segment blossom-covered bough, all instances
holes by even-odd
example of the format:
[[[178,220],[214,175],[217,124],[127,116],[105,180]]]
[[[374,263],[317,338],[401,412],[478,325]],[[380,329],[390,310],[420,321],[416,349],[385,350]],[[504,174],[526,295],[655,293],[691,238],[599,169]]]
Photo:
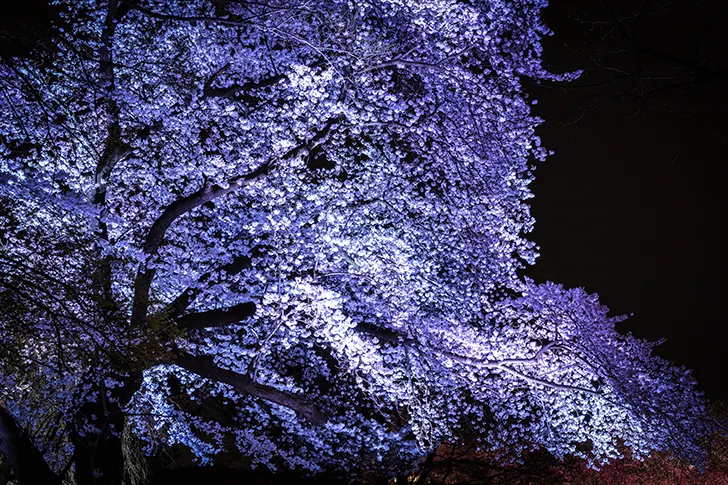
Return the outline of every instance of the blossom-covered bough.
[[[447,0],[99,1],[58,1],[59,27],[54,40],[24,59],[3,59],[0,69],[0,222],[2,229],[0,256],[0,451],[28,484],[43,474],[57,481],[72,470],[78,484],[121,482],[124,438],[131,430],[151,453],[161,445],[184,444],[204,463],[225,450],[238,449],[252,464],[310,470],[343,469],[358,459],[406,465],[443,439],[476,434],[490,447],[541,445],[559,457],[590,441],[596,462],[616,456],[619,439],[640,455],[659,448],[694,453],[703,403],[688,372],[652,356],[652,344],[615,332],[616,321],[592,294],[522,279],[516,272],[537,257],[535,245],[524,237],[533,223],[526,204],[534,161],[544,158],[519,78],[555,78],[540,66],[540,37],[548,32],[538,17],[544,0]],[[47,466],[19,466],[42,456]]]

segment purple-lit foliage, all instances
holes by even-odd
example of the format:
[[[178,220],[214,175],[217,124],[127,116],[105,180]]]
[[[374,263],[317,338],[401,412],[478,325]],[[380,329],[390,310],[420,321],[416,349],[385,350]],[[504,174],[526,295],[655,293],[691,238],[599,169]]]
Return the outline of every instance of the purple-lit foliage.
[[[61,3],[64,27],[43,62],[16,59],[0,65],[0,197],[3,203],[0,272],[1,403],[19,423],[30,428],[56,471],[74,457],[77,474],[112,474],[97,456],[86,456],[89,442],[116,456],[123,427],[133,430],[150,452],[161,444],[182,443],[205,462],[224,448],[236,447],[255,464],[313,470],[345,466],[353,460],[410,460],[443,439],[477,431],[492,448],[521,443],[539,444],[560,456],[591,439],[595,460],[616,456],[618,437],[641,453],[673,446],[703,406],[687,373],[651,356],[652,345],[617,333],[612,319],[592,294],[524,281],[516,272],[537,257],[534,244],[524,238],[533,223],[526,202],[533,161],[544,157],[519,77],[552,77],[540,67],[540,37],[548,32],[538,19],[544,0],[327,0],[258,2],[183,0],[124,2],[70,1]]]

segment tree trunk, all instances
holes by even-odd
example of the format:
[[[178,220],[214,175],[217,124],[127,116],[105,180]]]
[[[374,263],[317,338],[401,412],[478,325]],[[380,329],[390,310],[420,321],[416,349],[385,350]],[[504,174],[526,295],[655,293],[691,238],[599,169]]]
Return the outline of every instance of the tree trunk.
[[[18,427],[13,416],[0,405],[0,454],[17,479],[20,485],[37,485],[41,484],[56,485],[61,485],[61,479],[51,470],[40,452],[31,441],[29,437],[22,429]]]
[[[107,390],[103,385],[99,386],[98,399],[84,404],[77,414],[73,433],[75,476],[77,485],[121,485],[124,473],[124,462],[122,448],[122,435],[125,424],[124,408],[138,388],[141,382],[141,374],[137,373],[123,380],[125,383],[123,387]],[[95,431],[82,433],[86,424],[92,425]],[[119,376],[114,376],[119,380]]]
[[[82,407],[77,418],[77,429],[83,427],[86,422],[96,427],[99,432],[89,432],[82,435],[78,430],[73,435],[75,474],[76,484],[81,485],[120,485],[123,477],[124,464],[121,443],[121,436],[124,424],[124,416],[118,406],[106,406],[99,402],[88,402]]]

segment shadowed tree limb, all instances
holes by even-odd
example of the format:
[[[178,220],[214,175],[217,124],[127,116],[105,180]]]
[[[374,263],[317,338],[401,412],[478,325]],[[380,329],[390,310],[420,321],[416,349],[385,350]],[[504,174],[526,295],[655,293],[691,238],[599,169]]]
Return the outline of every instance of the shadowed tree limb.
[[[237,190],[256,180],[265,177],[279,160],[287,160],[297,156],[317,145],[327,137],[335,125],[341,121],[343,117],[338,115],[332,118],[306,142],[298,145],[284,154],[278,159],[264,163],[254,170],[245,174],[231,178],[225,186],[217,185],[205,186],[190,195],[181,198],[167,206],[159,217],[155,220],[145,238],[143,246],[144,253],[150,257],[155,256],[163,243],[167,229],[182,215],[208,202]],[[152,282],[156,273],[155,269],[147,268],[143,265],[135,278],[132,311],[132,324],[140,324],[147,315],[149,304],[149,294]]]
[[[275,75],[261,80],[257,82],[250,81],[242,84],[235,84],[225,87],[214,87],[212,84],[230,64],[228,63],[213,74],[204,85],[203,92],[203,97],[210,97],[229,98],[240,92],[245,92],[272,86],[284,80],[288,79],[288,76],[283,74]]]
[[[48,466],[41,453],[34,445],[26,433],[19,428],[13,417],[4,407],[0,406],[0,454],[18,479],[20,485],[61,485],[62,481]]]
[[[245,375],[219,367],[213,363],[213,357],[205,357],[183,354],[173,360],[173,363],[199,376],[228,384],[240,392],[272,402],[294,410],[312,424],[316,426],[324,426],[329,419],[314,404],[299,396],[257,382]]]
[[[147,234],[143,247],[145,253],[149,256],[155,256],[164,240],[165,233],[172,223],[182,215],[205,203],[234,191],[267,174],[270,164],[265,163],[253,171],[238,177],[233,178],[227,187],[218,185],[206,186],[190,195],[179,199],[169,205],[155,221]],[[132,311],[132,321],[138,323],[146,317],[149,301],[149,292],[155,273],[155,269],[147,268],[139,270],[134,285],[134,299]]]
[[[250,317],[255,313],[256,307],[255,303],[251,302],[246,302],[241,304],[227,308],[189,314],[181,316],[176,322],[179,327],[187,329],[199,329],[220,327],[236,323]]]
[[[168,318],[173,320],[179,317],[186,311],[189,306],[196,298],[201,291],[199,288],[189,287],[181,293],[169,304],[163,309],[161,313],[165,314]],[[239,273],[244,269],[249,268],[252,260],[246,256],[240,256],[233,258],[232,262],[218,269],[229,276],[233,276]],[[209,271],[199,278],[199,283],[206,283],[212,275],[214,271]]]
[[[239,93],[245,93],[255,90],[273,86],[281,82],[289,79],[288,74],[278,74],[261,79],[257,81],[249,81],[242,84],[234,84],[224,87],[214,87],[213,83],[224,71],[230,67],[230,63],[228,62],[214,73],[205,83],[203,90],[203,96],[207,97],[230,98]],[[321,60],[313,63],[308,66],[311,70],[325,65],[325,61]]]
[[[133,1],[129,0],[123,0],[123,3],[129,7],[149,17],[161,20],[167,20],[194,23],[199,22],[209,23],[218,25],[239,26],[243,26],[248,25],[254,21],[278,11],[294,10],[299,8],[293,7],[272,8],[268,11],[259,14],[255,14],[244,18],[226,18],[206,16],[202,15],[190,16],[161,13],[144,7]]]

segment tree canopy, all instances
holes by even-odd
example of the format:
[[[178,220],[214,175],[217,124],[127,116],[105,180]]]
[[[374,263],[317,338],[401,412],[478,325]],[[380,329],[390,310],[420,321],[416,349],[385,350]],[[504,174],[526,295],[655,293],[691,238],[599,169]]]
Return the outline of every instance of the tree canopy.
[[[441,0],[107,1],[57,1],[60,20],[52,43],[37,45],[33,56],[3,58],[0,67],[0,353],[0,453],[18,469],[43,455],[46,465],[27,472],[60,476],[72,469],[78,484],[120,482],[124,435],[134,434],[150,454],[160,445],[183,444],[205,463],[224,450],[235,449],[252,465],[309,470],[342,469],[362,459],[407,465],[445,438],[476,435],[491,448],[539,445],[558,456],[581,452],[588,441],[595,462],[618,456],[618,439],[640,455],[668,448],[697,453],[685,430],[698,434],[703,402],[688,371],[651,356],[653,344],[618,333],[606,307],[586,291],[523,279],[518,272],[537,258],[537,247],[525,237],[533,223],[526,203],[535,162],[544,158],[520,79],[569,79],[548,73],[540,64],[540,38],[549,32],[539,19],[544,0]]]

